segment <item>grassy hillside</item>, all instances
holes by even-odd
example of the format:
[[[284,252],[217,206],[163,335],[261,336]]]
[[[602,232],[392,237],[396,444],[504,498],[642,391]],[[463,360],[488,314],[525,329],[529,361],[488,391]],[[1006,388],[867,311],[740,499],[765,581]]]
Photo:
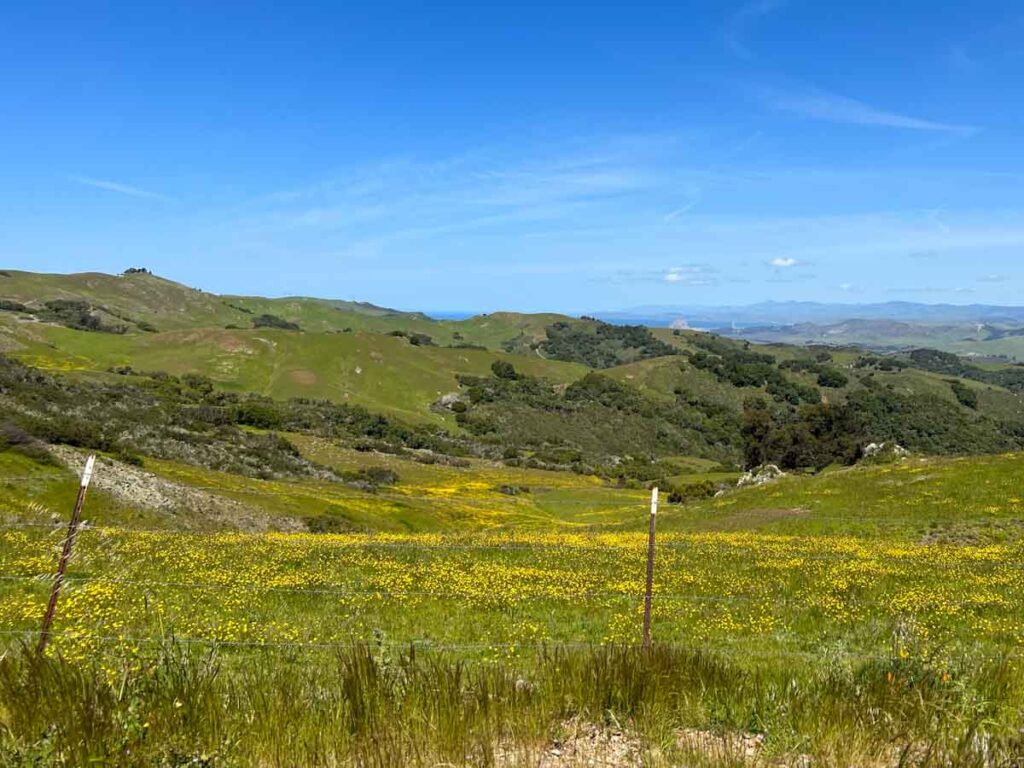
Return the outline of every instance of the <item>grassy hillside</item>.
[[[304,331],[317,332],[359,330],[385,334],[395,331],[427,335],[435,344],[448,346],[475,345],[497,350],[531,351],[530,346],[545,337],[545,328],[556,322],[576,322],[562,315],[552,314],[525,315],[516,313],[498,312],[458,321],[435,320],[417,312],[402,312],[360,302],[304,297],[270,298],[211,294],[147,273],[109,275],[100,273],[44,274],[2,269],[0,273],[0,299],[36,309],[58,300],[87,302],[98,316],[126,326],[129,334],[150,328],[160,331],[207,328],[251,328],[255,319],[262,315],[270,315],[298,325]]]
[[[143,320],[160,330],[215,326],[245,322],[244,314],[227,306],[219,297],[150,274],[136,274],[117,276],[98,273],[43,274],[4,270],[0,274],[0,298],[31,305],[40,305],[48,301],[61,299],[86,300],[97,306],[114,310],[134,321]]]
[[[139,371],[162,371],[176,375],[195,373],[209,376],[217,385],[231,391],[251,391],[279,398],[299,397],[318,398],[363,405],[374,410],[421,422],[454,423],[451,417],[432,411],[430,405],[443,395],[458,388],[456,374],[486,374],[496,359],[513,359],[504,353],[485,350],[412,345],[405,338],[369,333],[301,333],[270,329],[250,330],[213,328],[161,333],[119,335],[85,332],[37,323],[22,323],[0,315],[3,346],[19,359],[40,368],[62,371],[102,371],[127,365]],[[584,374],[584,366],[545,360],[535,355],[513,358],[524,371],[557,382],[569,382]]]
[[[1009,450],[1024,436],[1020,370],[984,368],[938,357],[877,357],[847,347],[756,346],[696,332],[613,325],[552,315],[491,314],[460,321],[434,321],[424,316],[347,302],[300,298],[214,297],[146,274],[49,276],[9,273],[13,300],[37,304],[47,296],[89,296],[118,322],[147,310],[149,321],[171,323],[169,312],[192,312],[192,324],[241,320],[237,329],[214,325],[169,331],[126,327],[119,334],[65,327],[77,310],[50,307],[46,312],[0,311],[0,349],[40,369],[96,376],[112,370],[206,376],[222,391],[259,394],[279,399],[311,398],[361,406],[412,423],[440,425],[468,433],[490,450],[586,470],[684,456],[731,462],[772,460],[795,466],[853,461],[862,445],[873,440],[896,440],[920,451],[944,453]],[[504,382],[491,371],[496,362],[515,366],[515,377]],[[659,470],[636,466],[629,474],[655,480]],[[261,319],[293,329],[250,326]],[[582,378],[595,367],[604,378]],[[792,449],[815,441],[813,451]],[[752,452],[751,439],[765,444]]]

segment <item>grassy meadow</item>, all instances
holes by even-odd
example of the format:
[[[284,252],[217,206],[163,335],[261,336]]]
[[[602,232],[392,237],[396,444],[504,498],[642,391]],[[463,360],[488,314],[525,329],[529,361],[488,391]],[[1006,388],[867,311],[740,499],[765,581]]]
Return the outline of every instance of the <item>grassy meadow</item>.
[[[994,765],[1019,755],[1024,542],[1020,539],[1018,483],[1024,456],[921,460],[796,476],[700,502],[661,507],[654,590],[653,650],[639,650],[645,557],[646,493],[575,475],[475,463],[462,467],[427,465],[394,456],[358,453],[315,438],[300,438],[303,452],[339,469],[375,464],[397,472],[400,482],[376,493],[335,492],[314,481],[260,481],[152,460],[146,469],[164,478],[263,507],[283,520],[321,503],[345,509],[361,530],[331,534],[196,529],[187,517],[136,518],[106,490],[92,494],[46,662],[18,648],[35,638],[75,477],[1,453],[0,619],[9,653],[0,661],[1,741],[10,764],[84,763],[250,765],[585,765],[599,758],[620,765]],[[46,703],[60,690],[91,702],[88,713]]]

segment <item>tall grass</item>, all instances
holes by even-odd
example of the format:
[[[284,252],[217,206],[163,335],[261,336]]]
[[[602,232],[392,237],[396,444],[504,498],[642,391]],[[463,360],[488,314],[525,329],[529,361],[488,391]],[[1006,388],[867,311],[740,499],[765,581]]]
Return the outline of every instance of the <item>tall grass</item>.
[[[906,660],[877,661],[864,666],[815,669],[781,660],[750,667],[695,651],[657,646],[648,651],[629,647],[551,648],[516,663],[471,662],[447,655],[406,652],[391,657],[370,646],[332,652],[285,654],[273,650],[241,655],[200,652],[170,642],[150,658],[83,666],[21,650],[0,659],[0,765],[250,766],[533,766],[569,721],[622,729],[641,745],[645,765],[804,764],[809,755],[815,765],[1003,766],[1019,764],[1024,752],[1020,731],[1024,686],[1020,670],[1005,661],[965,667],[952,676]],[[764,734],[764,747],[748,759],[734,738],[745,733]]]

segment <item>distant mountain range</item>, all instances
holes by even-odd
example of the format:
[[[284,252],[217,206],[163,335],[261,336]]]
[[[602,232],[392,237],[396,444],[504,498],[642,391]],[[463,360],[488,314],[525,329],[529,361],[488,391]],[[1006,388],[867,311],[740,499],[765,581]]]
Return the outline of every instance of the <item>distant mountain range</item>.
[[[1024,306],[930,304],[898,301],[881,303],[855,304],[807,302],[778,302],[770,301],[744,306],[646,306],[617,311],[592,313],[597,317],[608,322],[641,324],[666,327],[684,320],[690,327],[707,329],[725,327],[745,328],[754,326],[793,325],[804,323],[829,324],[850,320],[887,320],[911,323],[946,324],[977,323],[981,324],[1024,323]]]

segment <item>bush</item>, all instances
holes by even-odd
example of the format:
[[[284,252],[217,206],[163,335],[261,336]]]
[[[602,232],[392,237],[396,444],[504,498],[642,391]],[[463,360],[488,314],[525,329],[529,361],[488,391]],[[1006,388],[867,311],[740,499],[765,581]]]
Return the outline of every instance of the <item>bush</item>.
[[[491,366],[491,370],[496,378],[513,381],[519,379],[519,376],[512,364],[506,361],[500,360],[495,360]]]
[[[238,405],[235,411],[235,423],[263,429],[271,429],[280,428],[282,421],[281,414],[272,402],[247,401]]]
[[[954,394],[958,402],[965,407],[975,410],[978,408],[978,396],[976,391],[959,380],[950,380],[949,383]]]
[[[270,314],[262,314],[252,319],[253,328],[272,328],[297,331],[301,330],[300,326],[296,323],[291,322],[277,316]]]
[[[817,382],[819,386],[829,388],[841,388],[846,386],[849,382],[848,377],[839,370],[832,367],[825,367],[819,372]]]
[[[9,451],[18,453],[42,464],[54,465],[58,463],[43,443],[16,425],[9,423],[2,423],[0,427],[0,451]]]
[[[680,504],[692,500],[702,499],[712,497],[717,491],[715,484],[709,480],[704,480],[694,483],[692,483],[677,487],[666,486],[668,504]]]

